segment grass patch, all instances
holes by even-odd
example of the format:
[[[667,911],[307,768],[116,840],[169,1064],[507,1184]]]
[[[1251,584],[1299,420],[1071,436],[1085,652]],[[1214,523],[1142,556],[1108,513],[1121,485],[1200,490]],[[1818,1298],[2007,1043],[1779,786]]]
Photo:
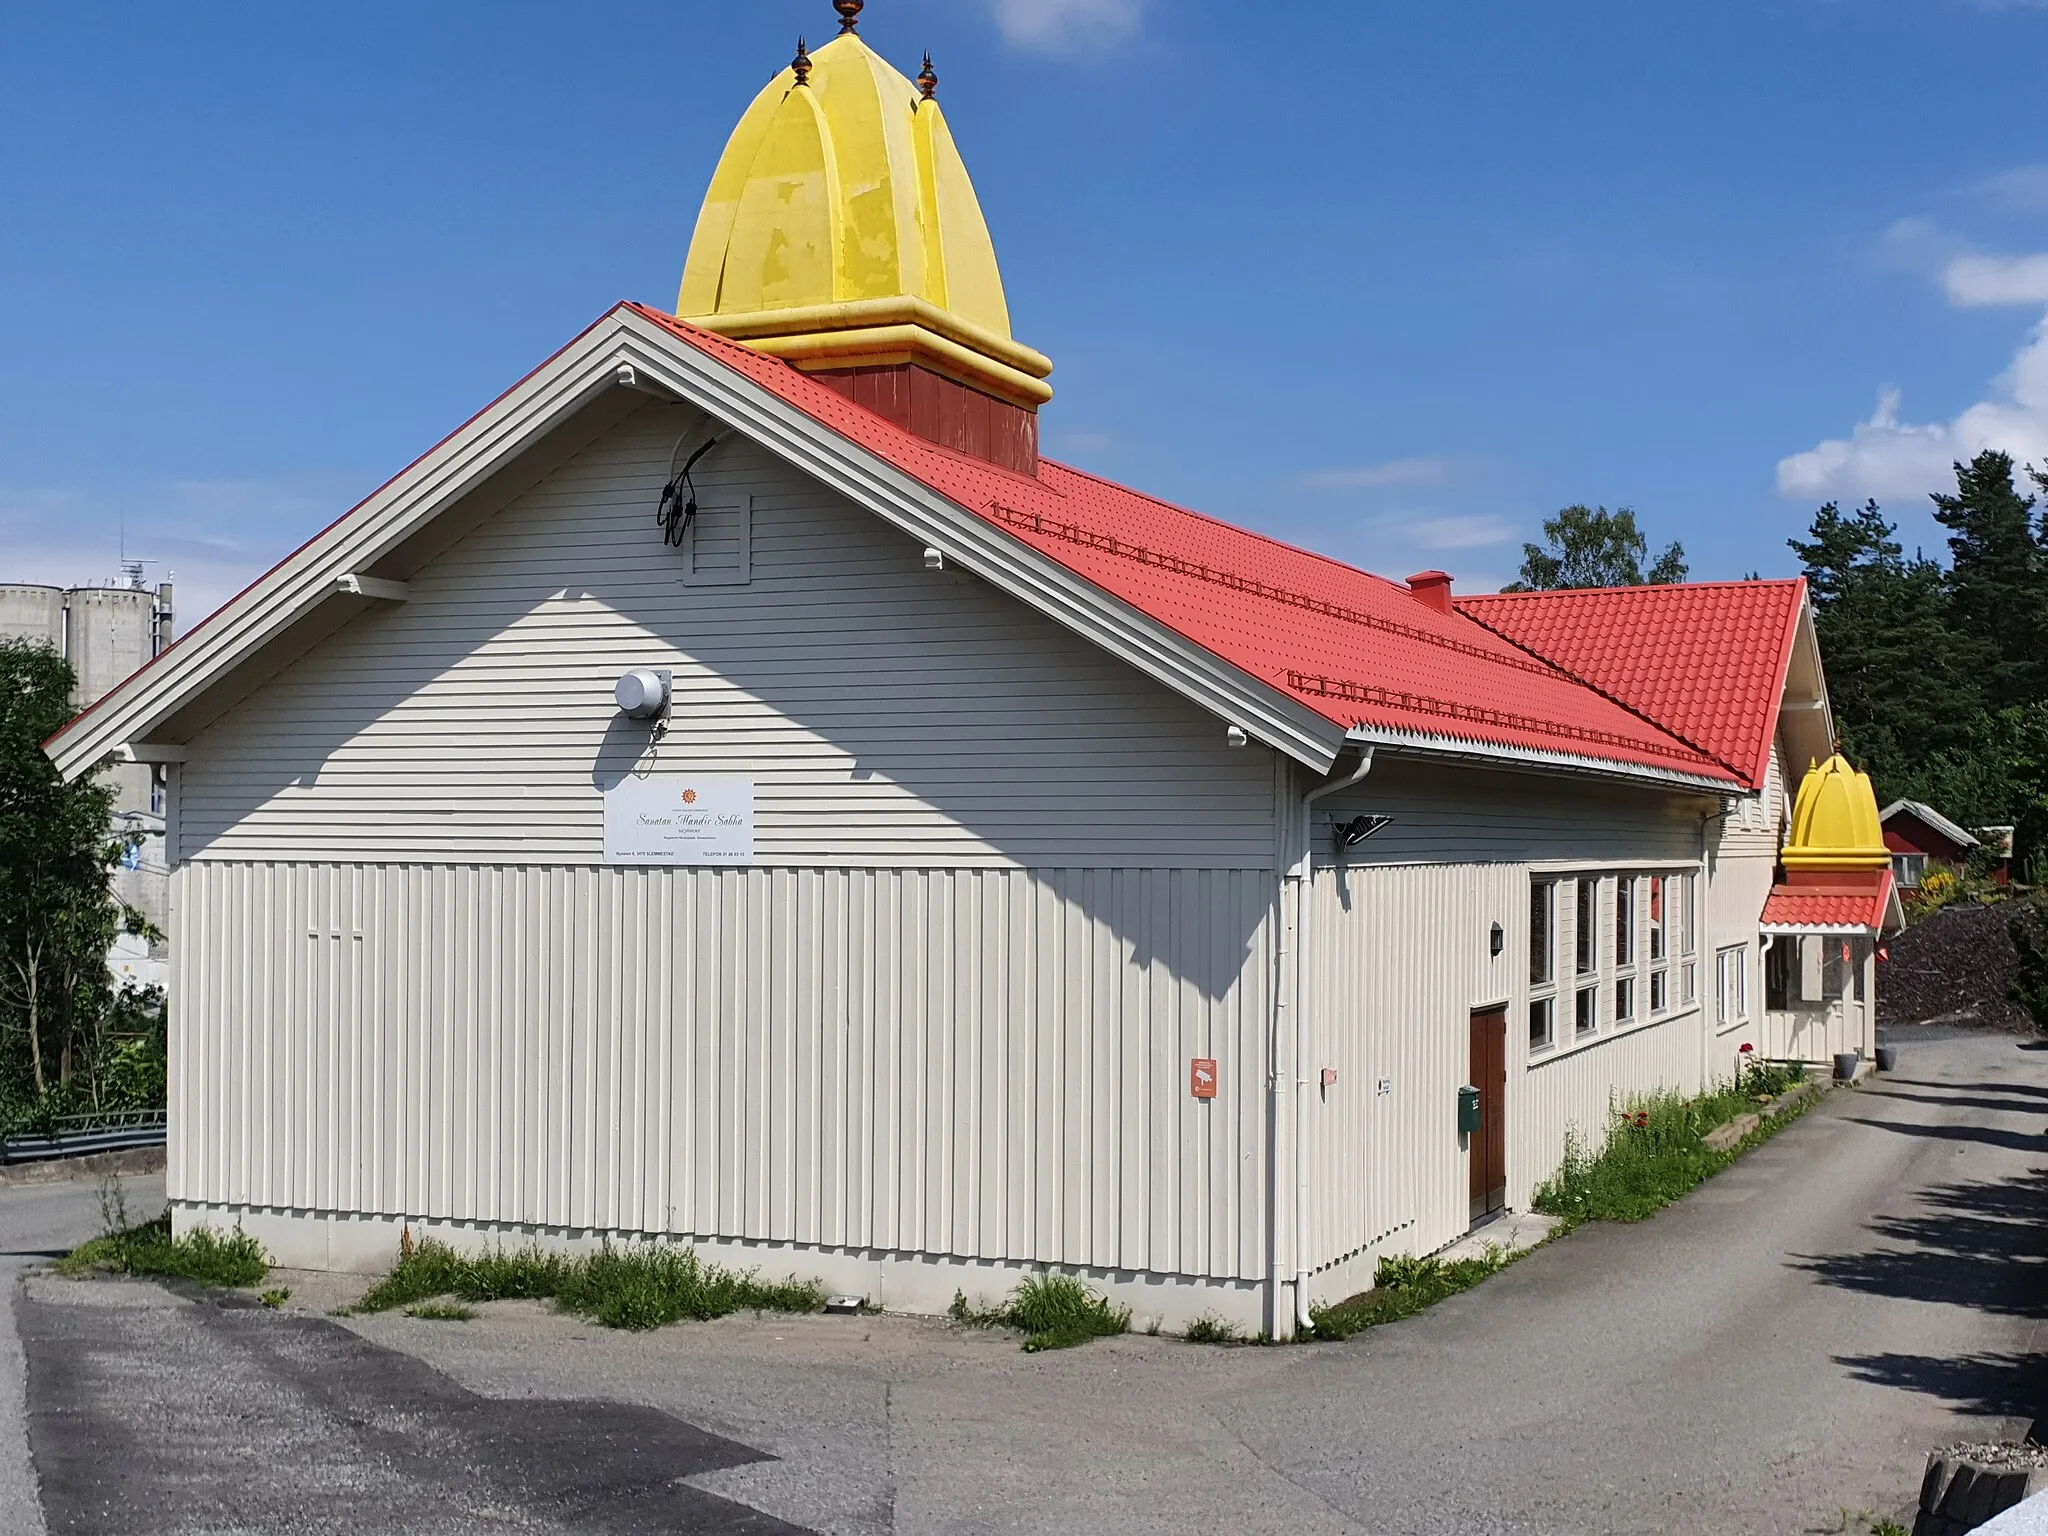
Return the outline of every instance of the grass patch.
[[[1239,1335],[1235,1325],[1212,1314],[1205,1314],[1191,1321],[1184,1334],[1187,1341],[1197,1343],[1230,1343],[1238,1341]]]
[[[1650,1217],[1738,1159],[1745,1152],[1802,1114],[1818,1097],[1763,1121],[1746,1138],[1725,1150],[1717,1151],[1704,1144],[1707,1134],[1743,1113],[1752,1112],[1804,1078],[1803,1068],[1763,1065],[1747,1069],[1740,1082],[1688,1101],[1671,1092],[1637,1100],[1615,1112],[1605,1145],[1595,1154],[1575,1131],[1567,1135],[1563,1161],[1555,1174],[1539,1186],[1532,1201],[1535,1209],[1574,1225],[1589,1220],[1636,1222]]]
[[[1417,1315],[1438,1302],[1476,1286],[1511,1263],[1519,1256],[1490,1245],[1481,1256],[1447,1262],[1437,1258],[1385,1257],[1376,1266],[1374,1290],[1335,1305],[1310,1310],[1316,1340],[1342,1340],[1364,1330]]]
[[[1045,1274],[1024,1279],[1005,1302],[994,1308],[975,1308],[968,1303],[963,1292],[957,1292],[949,1314],[957,1321],[977,1326],[1013,1328],[1026,1334],[1022,1349],[1032,1352],[1076,1347],[1094,1338],[1114,1336],[1129,1331],[1130,1309],[1113,1304],[1108,1298],[1074,1277]]]
[[[421,1320],[467,1322],[479,1316],[475,1309],[464,1304],[445,1302],[429,1302],[406,1308],[406,1316]]]
[[[607,1243],[599,1252],[580,1258],[530,1248],[463,1254],[436,1240],[413,1241],[407,1233],[394,1271],[355,1303],[355,1312],[371,1314],[406,1307],[410,1316],[423,1316],[421,1305],[444,1297],[471,1304],[510,1299],[550,1300],[562,1311],[585,1316],[613,1328],[645,1330],[684,1320],[710,1320],[742,1311],[816,1312],[824,1308],[825,1292],[817,1282],[764,1282],[758,1276],[705,1264],[694,1251],[652,1246],[618,1249]]]
[[[81,1245],[53,1267],[60,1273],[76,1276],[103,1273],[181,1278],[216,1287],[241,1288],[260,1284],[269,1274],[268,1256],[258,1241],[240,1230],[223,1235],[202,1227],[181,1238],[173,1238],[169,1213],[152,1221],[110,1233]]]

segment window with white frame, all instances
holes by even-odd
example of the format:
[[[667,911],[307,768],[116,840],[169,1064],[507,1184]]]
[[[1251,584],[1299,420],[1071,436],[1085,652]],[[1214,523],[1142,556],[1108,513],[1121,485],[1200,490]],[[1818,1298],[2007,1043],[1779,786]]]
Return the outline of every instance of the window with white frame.
[[[1600,974],[1601,970],[1599,932],[1600,882],[1598,878],[1581,876],[1575,883],[1575,946],[1578,986],[1575,997],[1575,1033],[1581,1037],[1597,1031],[1599,1019]]]
[[[1892,858],[1898,884],[1903,887],[1917,889],[1925,879],[1928,857],[1924,854],[1897,854]]]
[[[1697,874],[1687,871],[1675,873],[1630,872],[1536,877],[1531,883],[1528,1021],[1531,1052],[1545,1050],[1562,1040],[1592,1037],[1605,1025],[1623,1028],[1665,1018],[1697,1002]]]
[[[1677,983],[1677,1003],[1688,1006],[1697,1000],[1697,881],[1693,874],[1684,874],[1668,879],[1668,898],[1671,908],[1671,950],[1676,959]]]
[[[1746,945],[1721,949],[1717,955],[1717,1019],[1721,1026],[1731,1026],[1749,1019],[1749,949]]]
[[[1532,1052],[1550,1047],[1555,1041],[1557,998],[1557,881],[1532,880],[1529,931],[1529,965],[1530,995],[1528,1007],[1529,1044]]]

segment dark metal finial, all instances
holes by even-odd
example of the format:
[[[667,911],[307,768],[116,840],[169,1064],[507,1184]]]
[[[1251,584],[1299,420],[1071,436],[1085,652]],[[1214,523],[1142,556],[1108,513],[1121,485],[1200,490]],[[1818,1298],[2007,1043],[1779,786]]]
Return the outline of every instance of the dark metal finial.
[[[865,0],[834,0],[835,8],[839,15],[842,34],[854,32],[857,28],[861,14],[864,8]]]
[[[936,101],[939,79],[928,50],[924,57],[922,72],[917,78],[923,100]]]
[[[807,86],[812,69],[812,60],[808,51],[806,39],[800,37],[796,55],[791,66],[796,76],[796,83],[800,86]]]

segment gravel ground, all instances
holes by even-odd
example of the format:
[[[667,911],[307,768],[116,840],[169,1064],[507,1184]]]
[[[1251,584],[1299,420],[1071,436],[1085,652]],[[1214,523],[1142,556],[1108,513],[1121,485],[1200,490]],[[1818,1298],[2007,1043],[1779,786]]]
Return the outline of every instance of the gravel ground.
[[[1914,925],[1887,942],[1890,958],[1879,965],[1878,1024],[1887,1027],[1932,1022],[1973,1026],[2031,1034],[2032,1019],[2006,996],[2018,965],[2007,926],[2023,905],[2009,902],[1989,907],[1950,907]]]

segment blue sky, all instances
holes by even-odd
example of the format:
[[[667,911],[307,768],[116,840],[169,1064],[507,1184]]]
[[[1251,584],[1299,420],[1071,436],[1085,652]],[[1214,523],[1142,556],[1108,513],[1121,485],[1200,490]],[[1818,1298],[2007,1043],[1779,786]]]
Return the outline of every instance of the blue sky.
[[[1395,576],[1441,564],[1470,589],[1508,580],[1544,516],[1572,500],[1636,506],[1654,540],[1681,538],[1702,578],[1790,570],[1785,543],[1822,499],[1877,494],[1917,541],[1939,542],[1925,504],[1949,460],[1988,442],[2048,461],[2048,134],[2040,111],[2048,0],[1450,0],[1370,5],[1272,0],[871,0],[863,33],[908,71],[932,48],[949,114],[995,230],[1019,335],[1059,363],[1044,436],[1055,456]],[[702,191],[732,123],[805,29],[817,43],[834,30],[829,0],[641,0],[165,6],[73,2],[0,11],[0,579],[71,581],[111,576],[120,539],[178,573],[187,623],[353,503],[622,297],[671,304]]]

